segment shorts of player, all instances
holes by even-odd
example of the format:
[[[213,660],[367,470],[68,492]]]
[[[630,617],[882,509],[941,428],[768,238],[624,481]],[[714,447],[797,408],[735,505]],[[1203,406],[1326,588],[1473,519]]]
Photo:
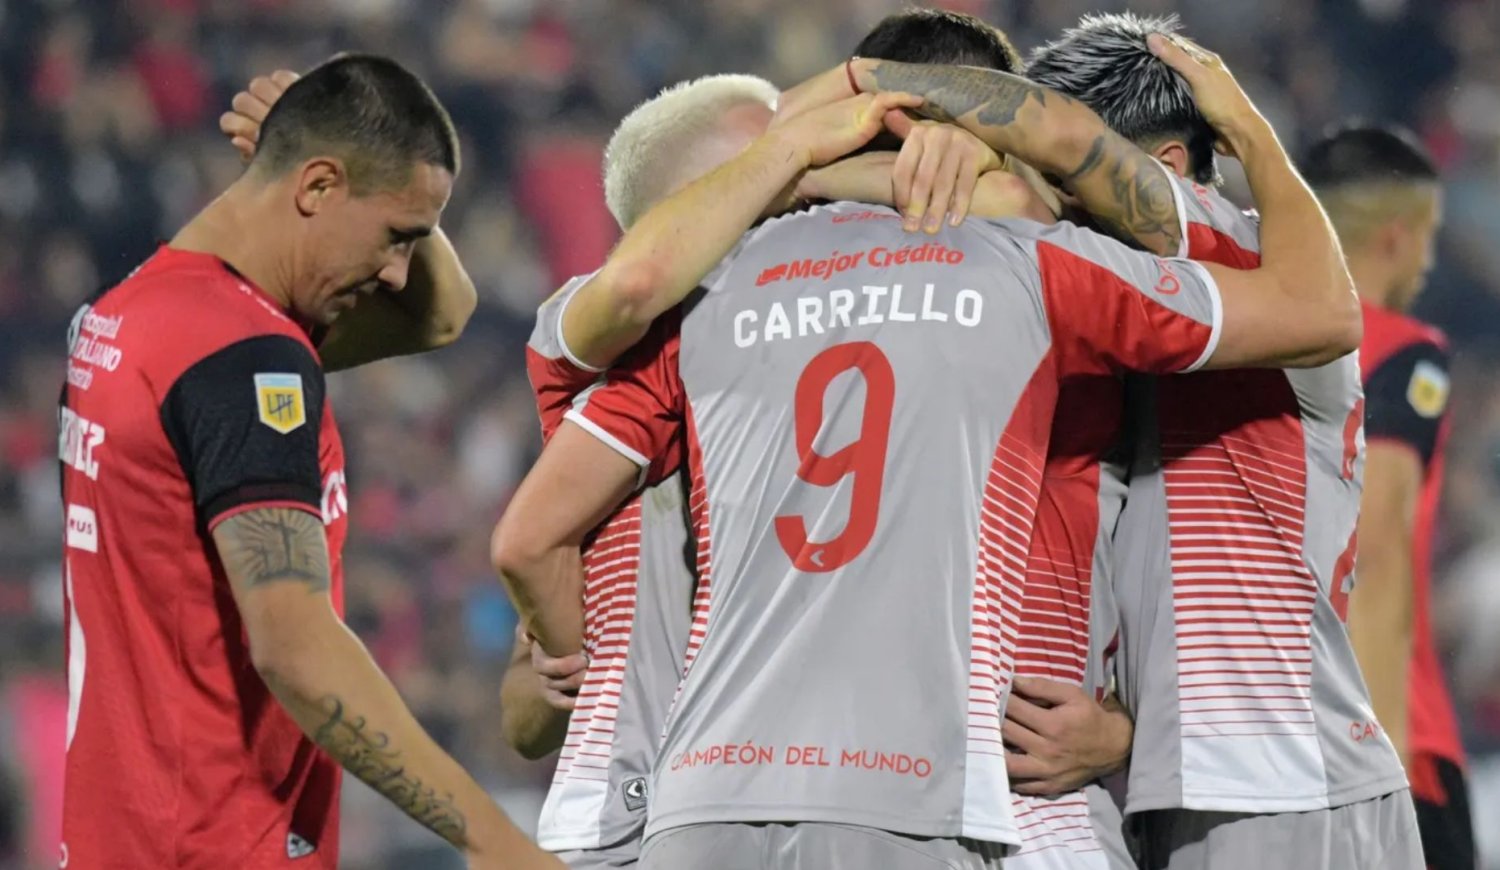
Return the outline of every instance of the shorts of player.
[[[1047,800],[1017,798],[1017,819],[1023,841],[1019,850],[1004,860],[1005,870],[1137,870],[1126,839],[1121,806],[1102,783],[1091,783],[1080,792],[1057,799],[1059,812],[1047,813]],[[1086,816],[1081,818],[1068,810],[1080,799],[1086,802]]]
[[[611,870],[637,867],[640,861],[643,829],[638,827],[630,836],[614,844],[596,849],[564,851],[557,853],[557,857],[572,870]]]
[[[1424,864],[1411,793],[1405,789],[1384,796],[1331,809],[1297,813],[1251,814],[1159,809],[1133,817],[1140,870],[1366,870],[1423,870]]]
[[[641,870],[849,870],[1000,870],[1004,845],[962,839],[916,838],[871,828],[822,823],[776,824],[715,823],[680,827],[660,832],[647,839],[641,856]]]
[[[1475,870],[1477,863],[1476,847],[1468,794],[1468,786],[1463,770],[1454,761],[1423,753],[1412,756],[1409,773],[1417,819],[1428,868],[1432,870]]]

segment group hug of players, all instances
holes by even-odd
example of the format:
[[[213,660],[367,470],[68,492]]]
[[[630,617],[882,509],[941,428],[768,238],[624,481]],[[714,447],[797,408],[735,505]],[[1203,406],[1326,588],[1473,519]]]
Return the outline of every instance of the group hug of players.
[[[336,867],[340,770],[346,768],[482,867],[817,868],[1472,868],[1461,751],[1426,626],[1426,538],[1436,504],[1447,380],[1441,337],[1404,316],[1429,267],[1441,196],[1433,163],[1403,133],[1355,126],[1329,134],[1298,170],[1216,56],[1174,35],[1175,21],[1091,16],[1023,63],[999,30],[965,15],[913,9],[882,20],[845,63],[784,93],[752,76],[714,76],[671,88],[624,119],[606,151],[605,196],[625,235],[598,272],[574,279],[541,306],[526,358],[547,445],[495,529],[492,557],[522,620],[500,698],[504,736],[528,757],[562,751],[533,845],[429,736],[341,620],[347,509],[344,456],[323,372],[452,343],[474,309],[476,292],[437,223],[459,169],[457,138],[444,109],[420,81],[390,60],[358,54],[253,81],[220,124],[250,162],[245,175],[73,323],[61,416],[69,691],[63,867]],[[1259,217],[1216,193],[1215,150],[1242,161]]]

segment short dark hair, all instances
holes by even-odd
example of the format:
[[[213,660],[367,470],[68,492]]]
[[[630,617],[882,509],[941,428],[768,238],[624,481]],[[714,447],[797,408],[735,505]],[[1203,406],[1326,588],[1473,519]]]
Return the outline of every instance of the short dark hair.
[[[412,166],[418,162],[440,167],[456,175],[459,167],[459,145],[450,116],[430,89],[417,76],[395,61],[378,55],[345,53],[320,64],[290,85],[265,118],[252,167],[272,175],[283,173],[307,159],[322,154],[339,157],[345,163],[352,189],[357,193],[398,188],[407,183]]]
[[[1315,190],[1325,190],[1349,184],[1379,182],[1412,183],[1434,183],[1439,177],[1437,166],[1430,154],[1411,132],[1403,128],[1351,122],[1329,128],[1310,148],[1302,165],[1303,175]]]
[[[1025,73],[1032,81],[1081,101],[1099,114],[1111,129],[1144,148],[1169,139],[1182,139],[1188,151],[1190,175],[1199,183],[1211,183],[1217,178],[1213,145],[1217,136],[1195,104],[1190,86],[1148,49],[1147,36],[1152,33],[1172,34],[1181,28],[1177,16],[1143,17],[1128,13],[1085,15],[1076,26],[1034,52]]]
[[[856,57],[911,63],[970,65],[1012,73],[1020,73],[1021,56],[1001,30],[972,15],[930,8],[909,8],[883,18],[864,38],[854,50]]]

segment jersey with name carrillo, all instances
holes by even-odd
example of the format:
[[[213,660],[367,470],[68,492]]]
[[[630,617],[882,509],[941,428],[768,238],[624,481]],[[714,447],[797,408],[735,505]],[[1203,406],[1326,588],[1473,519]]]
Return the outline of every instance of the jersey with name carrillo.
[[[1197,264],[1147,256],[1074,226],[972,221],[929,240],[904,234],[892,210],[842,203],[772,220],[752,232],[675,316],[666,318],[567,416],[642,466],[653,464],[684,431],[701,577],[684,681],[670,716],[654,787],[648,833],[694,823],[780,821],[847,823],[909,834],[1019,843],[998,730],[1012,675],[1028,550],[1059,381],[1100,364],[1163,373],[1192,369],[1208,358],[1216,341],[1220,307],[1214,282]]]

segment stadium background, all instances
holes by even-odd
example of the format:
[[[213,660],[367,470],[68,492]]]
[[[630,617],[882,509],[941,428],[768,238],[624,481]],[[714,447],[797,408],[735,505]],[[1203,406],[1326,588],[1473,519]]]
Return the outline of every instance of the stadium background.
[[[392,53],[426,77],[449,106],[464,138],[464,171],[443,221],[481,291],[479,311],[458,346],[427,357],[390,362],[332,378],[334,400],[348,445],[351,488],[348,618],[425,722],[523,823],[534,820],[551,765],[525,763],[503,746],[497,726],[497,689],[515,621],[486,562],[489,530],[538,448],[538,433],[521,358],[534,306],[566,277],[596,267],[617,235],[602,202],[599,165],[603,141],[618,117],[665,84],[703,73],[744,70],[786,86],[837,61],[895,0],[0,0],[0,572],[0,868],[54,867],[66,694],[63,676],[55,417],[67,318],[88,293],[120,278],[239,172],[238,156],[216,132],[215,119],[252,75],[279,67],[303,68],[340,49]],[[1434,609],[1440,640],[1472,757],[1476,822],[1492,869],[1500,864],[1500,542],[1500,0],[1135,0],[1138,13],[1181,12],[1192,34],[1223,55],[1294,150],[1329,122],[1348,115],[1407,123],[1417,129],[1442,164],[1449,194],[1439,264],[1417,313],[1445,328],[1456,344],[1454,418]],[[349,868],[451,867],[452,856],[356,783],[345,791],[344,855]],[[1105,0],[949,0],[1006,28],[1024,52],[1090,10],[1123,8]]]

